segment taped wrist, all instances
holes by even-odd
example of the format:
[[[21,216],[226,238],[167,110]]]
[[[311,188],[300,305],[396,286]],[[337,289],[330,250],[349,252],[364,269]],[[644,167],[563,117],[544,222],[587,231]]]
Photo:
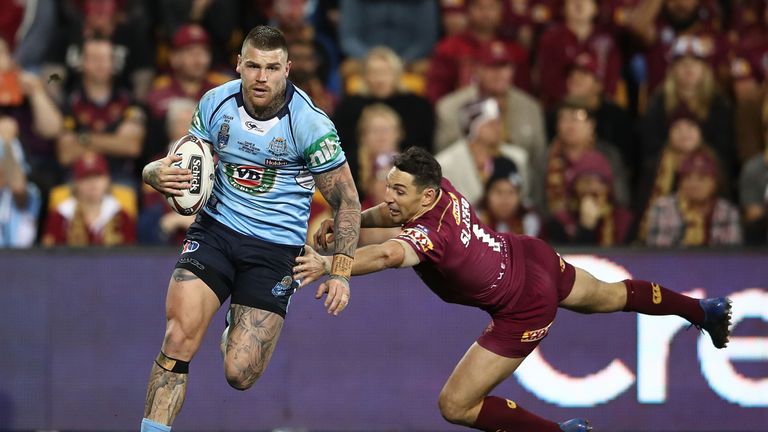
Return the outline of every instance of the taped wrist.
[[[332,277],[337,276],[345,279],[349,281],[351,277],[352,266],[354,259],[348,255],[342,254],[334,254],[332,262],[331,270],[329,275]]]
[[[165,355],[161,350],[155,360],[155,363],[161,368],[165,370],[170,372],[183,374],[187,374],[189,369],[189,362],[180,360],[174,359]]]

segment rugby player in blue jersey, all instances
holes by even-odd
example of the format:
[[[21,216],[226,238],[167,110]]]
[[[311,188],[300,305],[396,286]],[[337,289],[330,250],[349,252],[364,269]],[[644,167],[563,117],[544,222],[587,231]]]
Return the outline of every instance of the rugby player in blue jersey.
[[[250,388],[265,370],[279,338],[290,298],[299,283],[291,277],[295,258],[301,254],[306,235],[311,198],[316,185],[334,210],[334,231],[336,238],[332,270],[326,284],[325,306],[330,314],[338,315],[350,301],[349,279],[360,227],[360,206],[357,192],[333,123],[303,92],[287,80],[290,67],[286,41],[279,30],[264,25],[250,30],[243,43],[236,70],[241,77],[213,89],[203,96],[193,117],[190,133],[209,143],[217,157],[213,194],[190,228],[168,286],[166,305],[167,324],[161,349],[153,365],[148,386],[142,431],[169,431],[184,402],[189,366],[215,313],[229,296],[231,300],[223,344],[225,376],[229,384],[240,391]],[[170,155],[146,165],[143,174],[144,181],[159,192],[179,195],[182,189],[189,188],[191,172],[171,165],[181,158]]]

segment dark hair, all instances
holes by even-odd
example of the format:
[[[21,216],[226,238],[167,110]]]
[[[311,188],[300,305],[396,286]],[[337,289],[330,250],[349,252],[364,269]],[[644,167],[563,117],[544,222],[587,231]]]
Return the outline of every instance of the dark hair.
[[[558,106],[557,111],[558,113],[565,110],[582,111],[586,113],[588,119],[594,122],[595,120],[595,114],[585,99],[581,97],[575,96],[566,97]]]
[[[411,174],[414,178],[414,183],[422,190],[427,187],[433,188],[439,191],[442,178],[442,172],[440,164],[437,161],[428,151],[420,147],[413,146],[394,157],[393,164],[398,170]]]
[[[286,40],[282,31],[276,28],[268,26],[261,25],[255,27],[249,31],[243,42],[243,49],[247,43],[251,47],[261,50],[268,51],[280,49],[287,53],[288,52],[288,48]]]

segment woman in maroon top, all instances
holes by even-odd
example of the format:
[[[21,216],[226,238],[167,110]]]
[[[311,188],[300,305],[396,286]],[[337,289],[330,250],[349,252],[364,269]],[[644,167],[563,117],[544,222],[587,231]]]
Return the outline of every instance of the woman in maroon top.
[[[363,212],[361,222],[362,227],[403,227],[399,236],[381,244],[366,246],[356,251],[352,275],[366,274],[389,268],[412,267],[429,288],[445,301],[477,307],[488,312],[493,319],[485,331],[468,350],[448,379],[439,396],[439,407],[444,418],[450,422],[486,431],[517,430],[544,432],[581,432],[593,430],[585,419],[573,419],[559,424],[531,413],[510,400],[488,394],[502,381],[510,376],[548,333],[558,307],[584,313],[634,311],[652,315],[678,315],[709,332],[715,346],[722,349],[728,341],[730,318],[730,300],[723,298],[697,300],[646,281],[637,280],[609,283],[598,280],[588,273],[567,263],[544,242],[532,237],[496,233],[480,221],[466,199],[441,174],[440,166],[431,154],[419,148],[411,148],[395,158],[393,167],[388,175],[384,202]],[[307,245],[305,255],[296,259],[293,278],[305,285],[331,271],[330,257],[322,257]],[[333,221],[325,221],[315,236],[316,246],[327,249]],[[315,295],[319,299],[329,288],[322,282]]]

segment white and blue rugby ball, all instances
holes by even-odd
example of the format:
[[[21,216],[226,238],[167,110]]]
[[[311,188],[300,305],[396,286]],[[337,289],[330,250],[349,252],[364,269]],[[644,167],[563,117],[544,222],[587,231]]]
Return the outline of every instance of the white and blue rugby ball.
[[[184,190],[182,196],[167,195],[166,199],[173,210],[182,215],[192,215],[197,213],[204,207],[212,192],[214,183],[214,160],[209,144],[193,135],[189,134],[182,137],[172,145],[169,154],[174,154],[181,157],[180,161],[173,163],[174,167],[188,169],[192,172],[191,188]]]

